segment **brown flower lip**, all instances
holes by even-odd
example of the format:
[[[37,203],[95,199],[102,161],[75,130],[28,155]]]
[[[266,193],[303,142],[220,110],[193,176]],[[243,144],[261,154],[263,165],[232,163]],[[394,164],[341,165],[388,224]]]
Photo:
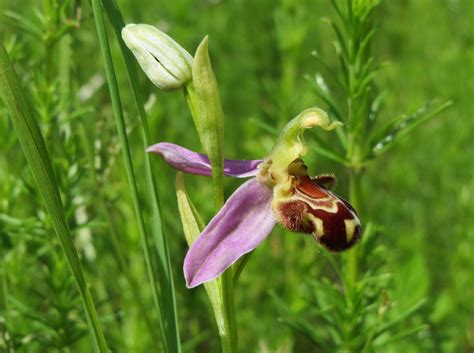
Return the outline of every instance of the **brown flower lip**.
[[[322,245],[326,248],[331,251],[337,252],[349,249],[358,241],[361,235],[361,227],[359,218],[355,210],[347,201],[331,192],[325,187],[334,183],[334,177],[329,175],[322,175],[312,178],[305,176],[293,176],[294,180],[293,194],[289,197],[274,205],[278,221],[286,228],[290,231],[311,234]]]

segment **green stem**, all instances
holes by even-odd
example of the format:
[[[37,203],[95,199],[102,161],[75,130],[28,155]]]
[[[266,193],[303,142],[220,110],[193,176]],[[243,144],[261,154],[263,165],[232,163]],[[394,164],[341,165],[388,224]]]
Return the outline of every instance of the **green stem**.
[[[229,267],[219,278],[219,287],[221,295],[222,310],[224,325],[224,330],[219,331],[223,353],[236,353],[238,349],[238,339],[236,317],[235,312],[233,272],[233,268]],[[212,174],[213,197],[215,206],[217,212],[221,209],[224,204],[223,179],[223,172],[222,161],[218,164],[211,160]],[[197,105],[196,96],[192,82],[184,90],[186,100],[194,120],[197,121]]]
[[[223,321],[225,330],[220,334],[222,349],[223,353],[236,353],[238,348],[238,340],[236,319],[235,310],[234,292],[233,289],[233,269],[231,266],[222,274],[219,280],[219,284],[221,288]],[[223,186],[222,169],[218,173],[213,167],[212,172],[213,191],[215,207],[217,212],[221,209],[224,204],[224,197]]]
[[[222,353],[237,353],[238,341],[236,320],[235,311],[235,306],[233,290],[233,272],[231,267],[224,272],[221,276],[220,281],[222,297],[222,308],[225,331],[221,335]]]
[[[132,200],[137,220],[149,279],[155,308],[160,318],[163,318],[158,286],[160,279],[153,265],[150,241],[146,231],[144,217],[140,205],[138,190],[125,124],[120,97],[107,35],[100,2],[99,0],[92,0],[92,6],[100,45],[105,64],[106,75],[109,88],[113,111],[121,146],[127,177],[132,195]],[[163,340],[163,345],[166,352],[169,351],[167,336],[163,319],[159,320],[159,327]]]
[[[361,171],[351,170],[349,184],[349,201],[354,208],[360,212],[361,203],[360,200],[360,191]],[[347,265],[348,281],[350,290],[352,293],[355,289],[357,283],[358,271],[358,259],[357,255],[358,247],[356,246],[349,251],[347,261]]]
[[[233,279],[233,268],[229,267],[220,277],[219,282],[221,288],[222,304],[222,309],[225,331],[220,334],[223,353],[236,353],[238,348],[238,340],[236,319],[235,310],[235,306],[233,286],[234,286]],[[216,210],[219,211],[224,203],[224,199],[222,178],[216,177],[213,169],[213,187]]]

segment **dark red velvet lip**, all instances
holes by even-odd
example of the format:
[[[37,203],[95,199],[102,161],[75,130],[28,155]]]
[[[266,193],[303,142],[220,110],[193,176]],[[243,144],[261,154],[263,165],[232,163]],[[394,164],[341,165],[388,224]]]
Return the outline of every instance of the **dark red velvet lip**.
[[[342,251],[350,248],[357,242],[361,234],[361,226],[356,212],[348,202],[329,191],[316,181],[306,176],[301,176],[296,179],[295,186],[295,194],[293,198],[283,202],[277,206],[278,215],[281,223],[284,227],[293,232],[312,233],[315,239],[330,251]],[[330,182],[331,176],[323,176]]]

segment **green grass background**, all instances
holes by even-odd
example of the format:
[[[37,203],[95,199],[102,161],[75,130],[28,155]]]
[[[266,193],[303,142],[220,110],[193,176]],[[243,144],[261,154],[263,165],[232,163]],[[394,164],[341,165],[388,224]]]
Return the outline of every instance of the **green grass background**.
[[[385,228],[378,241],[386,250],[385,272],[393,276],[386,299],[394,306],[408,306],[426,297],[428,303],[408,321],[429,324],[424,330],[387,346],[375,348],[376,352],[471,352],[474,346],[474,205],[474,29],[474,6],[470,0],[404,0],[383,2],[373,17],[378,29],[371,52],[383,66],[376,79],[377,86],[388,91],[382,118],[387,120],[402,113],[411,112],[430,98],[452,99],[454,105],[404,139],[380,159],[369,165],[363,183],[364,222],[370,220]],[[98,204],[100,196],[106,200],[131,272],[142,287],[142,294],[151,309],[152,302],[117,138],[92,13],[87,1],[82,4],[80,25],[70,30],[67,38],[53,46],[16,26],[11,11],[23,16],[47,33],[55,23],[47,2],[1,0],[0,34],[12,57],[26,90],[31,94],[53,160],[67,214],[98,307],[109,346],[116,352],[158,352],[158,344],[144,332],[144,323],[134,304],[134,297],[114,261],[109,240],[110,225]],[[214,1],[119,1],[120,5],[126,22],[154,24],[165,30],[192,53],[204,35],[209,33],[211,57],[220,88],[225,115],[225,155],[229,158],[261,158],[270,151],[277,131],[291,118],[310,105],[326,106],[317,100],[304,76],[322,70],[310,53],[316,49],[337,70],[332,34],[322,17],[335,17],[328,1]],[[77,293],[49,223],[4,107],[0,105],[0,221],[1,255],[0,332],[4,342],[15,341],[15,352],[91,352],[89,339]],[[320,249],[310,238],[285,232],[278,225],[269,239],[256,250],[239,281],[236,297],[241,352],[319,352],[304,336],[283,324],[269,292],[274,291],[292,310],[311,310],[305,298],[307,280],[317,280],[329,270]],[[204,289],[186,290],[181,267],[187,249],[179,219],[174,190],[175,172],[156,157],[156,163],[177,294],[181,336],[189,352],[219,352],[219,341]],[[166,93],[156,90],[142,74],[142,94],[149,99],[149,121],[155,141],[171,141],[195,150],[200,147],[182,92]],[[114,44],[119,82],[133,145],[133,157],[138,169],[143,168],[143,153],[139,140],[135,108],[115,41]],[[203,177],[189,177],[185,177],[189,194],[207,221],[213,214],[210,183]],[[312,174],[335,172],[338,178],[337,193],[347,195],[347,172],[313,151],[305,158]],[[226,178],[226,196],[240,183]],[[324,323],[314,319],[314,326],[324,331]],[[307,132],[306,140],[310,145],[315,132]],[[144,176],[139,187],[144,190]]]

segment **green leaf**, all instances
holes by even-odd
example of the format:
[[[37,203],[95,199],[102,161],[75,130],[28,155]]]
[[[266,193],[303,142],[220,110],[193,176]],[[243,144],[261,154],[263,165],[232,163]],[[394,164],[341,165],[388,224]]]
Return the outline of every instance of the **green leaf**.
[[[147,185],[147,192],[149,196],[152,207],[153,234],[155,246],[158,256],[158,275],[161,279],[159,283],[161,291],[161,299],[163,315],[162,319],[167,321],[166,329],[168,330],[166,336],[170,350],[179,350],[180,342],[177,313],[176,304],[176,298],[171,268],[169,250],[166,237],[163,228],[162,216],[157,179],[157,173],[153,173],[152,162],[152,155],[148,153],[145,159]],[[120,49],[122,55],[125,62],[130,85],[134,100],[137,108],[141,126],[143,149],[145,149],[152,144],[152,140],[142,97],[140,91],[140,83],[134,57],[128,49],[121,37],[121,31],[125,24],[119,8],[115,0],[103,0],[104,7],[114,30]]]
[[[25,17],[13,11],[6,10],[1,14],[5,17],[3,22],[10,23],[11,26],[14,27],[19,31],[23,31],[23,32],[31,35],[39,40],[43,40],[43,34],[41,28],[36,24]]]
[[[408,134],[423,123],[427,121],[452,105],[452,101],[448,101],[435,107],[430,103],[428,103],[413,114],[406,117],[398,118],[391,121],[375,133],[373,138],[370,140],[369,145],[368,158],[373,158],[382,154],[392,147],[397,139]]]
[[[211,163],[213,184],[216,206],[220,206],[223,202],[223,195],[219,192],[215,192],[222,186],[223,172],[223,154],[224,132],[224,115],[221,103],[217,82],[213,72],[208,50],[208,37],[206,36],[197,48],[192,67],[192,82],[186,87],[186,94],[194,121],[200,140],[205,152],[208,156]]]
[[[312,143],[309,148],[317,153],[322,155],[327,158],[343,165],[347,165],[348,163],[347,159],[336,150],[333,148],[317,135],[313,135],[313,137],[316,141],[318,146],[314,146]]]
[[[367,59],[366,56],[366,50],[371,42],[372,37],[373,37],[376,32],[376,28],[372,28],[365,36],[365,37],[361,42],[357,50],[357,52],[355,56],[355,70],[358,71],[362,70],[361,66],[363,62]]]
[[[72,273],[84,305],[89,330],[93,340],[95,352],[103,353],[109,352],[107,346],[92,297],[69,229],[64,209],[46,145],[38,124],[35,111],[23,89],[6,51],[0,42],[0,94],[7,108],[38,190],[43,200],[54,230],[56,234],[69,267]]]
[[[184,233],[188,246],[191,246],[205,227],[204,223],[198,212],[187,194],[185,187],[183,174],[178,171],[176,178],[176,191],[178,207]],[[215,279],[204,284],[208,296],[212,307],[219,331],[222,335],[226,330],[224,325],[224,321],[222,309],[221,292],[217,280]]]
[[[233,275],[233,277],[234,287],[237,282],[243,270],[247,264],[250,258],[253,253],[253,252],[254,251],[250,252],[241,257],[235,265],[234,268]]]
[[[278,138],[279,131],[273,126],[260,119],[258,119],[254,117],[253,117],[249,119],[249,123],[266,132],[276,138],[277,136]]]
[[[329,92],[325,90],[326,89],[322,87],[320,82],[318,82],[318,78],[317,75],[314,79],[314,80],[307,76],[306,78],[312,85],[316,95],[325,103],[327,104],[330,109],[336,116],[339,121],[343,120],[342,115],[337,106],[337,105],[331,96]]]
[[[404,321],[415,313],[423,307],[427,302],[427,300],[423,298],[404,312],[393,319],[378,329],[375,335],[376,338],[393,327],[400,323]]]
[[[428,330],[429,326],[425,324],[423,324],[418,326],[404,330],[400,331],[396,334],[390,335],[386,337],[384,337],[384,339],[375,340],[373,344],[373,347],[387,346],[389,344],[399,341],[403,340],[407,337],[415,334],[423,330]]]
[[[152,242],[146,227],[144,211],[141,206],[136,175],[132,159],[132,153],[126,129],[126,127],[114,64],[112,58],[108,36],[106,29],[100,0],[92,0],[92,5],[99,42],[104,62],[105,70],[114,117],[121,148],[122,156],[132,199],[133,206],[138,225],[141,243],[143,249],[148,278],[151,286],[154,305],[159,318],[159,329],[163,339],[163,345],[166,352],[181,352],[179,337],[173,315],[167,315],[166,313],[175,309],[167,303],[168,298],[164,299],[160,292],[160,285],[166,286],[172,288],[172,282],[169,278],[170,274],[164,269],[166,265],[161,266],[153,266],[155,261],[152,249]],[[159,202],[154,202],[152,205],[155,213]],[[147,173],[147,182],[150,183],[149,170]],[[160,265],[166,260],[161,257],[159,263]],[[150,191],[152,197],[155,195],[154,190]],[[157,267],[161,269],[161,273],[155,268]],[[171,289],[165,293],[170,293],[173,289]]]

